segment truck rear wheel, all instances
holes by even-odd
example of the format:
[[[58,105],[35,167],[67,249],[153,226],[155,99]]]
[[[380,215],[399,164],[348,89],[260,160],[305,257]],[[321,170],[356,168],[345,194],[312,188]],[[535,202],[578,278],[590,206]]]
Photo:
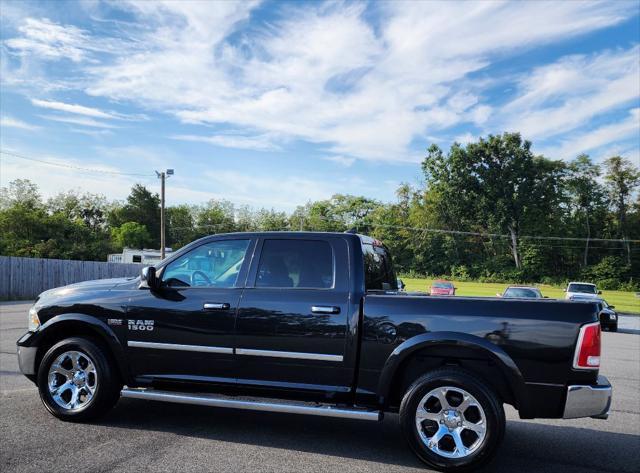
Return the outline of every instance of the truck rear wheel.
[[[112,408],[119,398],[120,385],[117,373],[104,350],[91,340],[78,337],[74,337],[60,341],[49,349],[44,356],[38,370],[38,386],[41,399],[47,410],[56,417],[66,421],[84,421],[100,416]]]
[[[504,435],[505,419],[503,407],[497,396],[485,383],[468,372],[458,368],[442,368],[428,373],[415,381],[407,390],[401,403],[400,412],[400,421],[403,432],[410,446],[420,459],[431,467],[444,471],[467,471],[476,469],[487,462],[492,458]]]

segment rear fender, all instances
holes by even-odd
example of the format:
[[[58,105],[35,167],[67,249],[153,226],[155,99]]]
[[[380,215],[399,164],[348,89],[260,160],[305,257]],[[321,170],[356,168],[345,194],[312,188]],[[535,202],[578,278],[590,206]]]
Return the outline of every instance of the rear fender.
[[[379,400],[383,405],[387,404],[392,388],[392,383],[396,374],[402,367],[404,361],[418,351],[439,346],[456,346],[471,349],[494,362],[503,374],[513,393],[518,409],[526,409],[529,403],[527,399],[525,381],[519,369],[511,357],[501,348],[482,338],[468,334],[456,332],[429,332],[412,337],[396,347],[387,359],[383,368],[378,387]]]

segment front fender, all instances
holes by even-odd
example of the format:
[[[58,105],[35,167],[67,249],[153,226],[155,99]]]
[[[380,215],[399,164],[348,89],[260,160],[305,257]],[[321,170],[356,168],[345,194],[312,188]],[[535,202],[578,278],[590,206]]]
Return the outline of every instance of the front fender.
[[[524,379],[519,369],[511,357],[500,347],[480,337],[463,333],[442,331],[444,332],[430,332],[417,335],[405,341],[394,349],[387,359],[383,367],[378,387],[379,399],[386,403],[392,388],[392,383],[395,375],[406,359],[419,350],[440,346],[457,346],[472,349],[486,356],[493,361],[503,374],[513,392],[518,408],[528,406],[527,393]]]
[[[79,313],[65,313],[53,317],[39,327],[37,331],[33,332],[30,337],[22,337],[19,342],[19,346],[28,347],[40,347],[52,336],[56,337],[63,336],[67,333],[71,336],[79,335],[79,332],[95,336],[107,344],[116,361],[117,368],[121,375],[124,382],[130,381],[130,374],[127,366],[125,350],[117,336],[109,326],[99,319]]]

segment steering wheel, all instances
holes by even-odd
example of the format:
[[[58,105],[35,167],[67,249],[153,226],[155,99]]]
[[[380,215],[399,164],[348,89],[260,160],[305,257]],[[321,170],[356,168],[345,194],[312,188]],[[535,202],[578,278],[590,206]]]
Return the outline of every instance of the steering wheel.
[[[194,286],[212,285],[212,283],[210,279],[207,275],[207,274],[200,270],[197,270],[192,273],[191,278],[191,285]],[[197,284],[196,280],[196,276],[198,276],[202,278],[203,282],[203,284]]]

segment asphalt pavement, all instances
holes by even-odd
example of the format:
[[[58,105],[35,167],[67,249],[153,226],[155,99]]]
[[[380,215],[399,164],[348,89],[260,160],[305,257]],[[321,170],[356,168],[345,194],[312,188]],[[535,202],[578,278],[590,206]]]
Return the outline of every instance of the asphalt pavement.
[[[64,423],[47,413],[39,400],[35,386],[19,373],[14,343],[26,330],[28,304],[0,304],[0,472],[77,472],[136,471],[297,472],[428,472],[407,447],[400,433],[397,416],[388,414],[383,423],[282,414],[229,410],[126,399],[120,400],[115,409],[99,421],[86,424]],[[485,470],[499,472],[640,472],[640,317],[623,317],[620,321],[620,333],[603,333],[603,366],[600,373],[608,377],[614,387],[612,411],[608,420],[585,419],[522,421],[514,410],[507,406],[507,429],[504,442],[496,458]]]

